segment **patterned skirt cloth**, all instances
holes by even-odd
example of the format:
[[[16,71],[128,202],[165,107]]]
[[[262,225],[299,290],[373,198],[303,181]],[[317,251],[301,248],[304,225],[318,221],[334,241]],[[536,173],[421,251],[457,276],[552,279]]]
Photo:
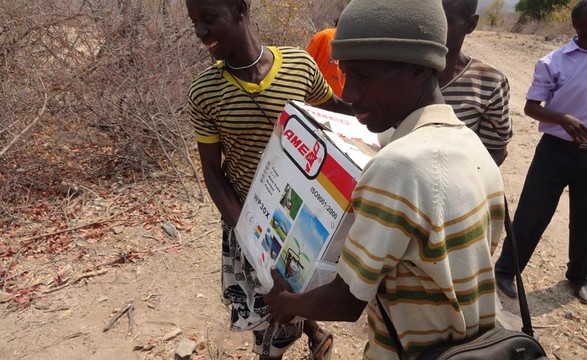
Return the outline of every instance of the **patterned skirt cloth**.
[[[222,282],[223,300],[226,305],[232,305],[231,314],[231,330],[239,331],[252,330],[254,335],[254,345],[253,350],[256,354],[269,357],[280,357],[303,333],[303,322],[298,322],[282,325],[273,321],[263,300],[263,294],[256,293],[255,289],[261,286],[254,269],[245,258],[238,244],[232,227],[223,222],[222,247]]]

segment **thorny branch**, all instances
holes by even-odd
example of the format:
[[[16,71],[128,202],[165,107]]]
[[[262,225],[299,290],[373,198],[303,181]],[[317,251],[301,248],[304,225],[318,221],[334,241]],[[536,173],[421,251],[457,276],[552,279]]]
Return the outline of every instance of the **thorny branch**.
[[[105,274],[108,272],[108,269],[100,269],[100,270],[89,272],[84,273],[79,276],[72,281],[61,285],[56,287],[50,288],[46,290],[43,291],[44,294],[47,294],[55,292],[74,284],[80,281],[80,280]]]

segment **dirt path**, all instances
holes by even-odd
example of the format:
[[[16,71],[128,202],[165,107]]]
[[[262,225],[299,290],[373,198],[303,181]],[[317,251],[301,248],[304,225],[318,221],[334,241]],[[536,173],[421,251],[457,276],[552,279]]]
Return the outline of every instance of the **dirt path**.
[[[157,251],[137,263],[109,268],[107,273],[87,279],[47,295],[24,310],[15,310],[7,304],[0,304],[0,359],[171,359],[180,339],[196,340],[198,349],[194,359],[253,359],[250,334],[227,332],[228,311],[219,302],[219,235],[218,214],[211,204],[200,205],[197,215],[204,228],[200,234],[190,234],[183,237],[182,242],[163,251]],[[557,213],[524,274],[534,324],[551,359],[587,359],[587,308],[572,297],[564,277],[568,246],[568,199],[563,197]],[[516,133],[509,148],[510,155],[502,167],[506,187],[513,211],[538,139],[535,122],[523,115],[524,95],[530,83],[535,60],[562,44],[546,43],[533,36],[495,33],[478,31],[468,38],[465,47],[467,53],[500,67],[508,76],[512,90],[511,107]],[[367,335],[365,318],[355,323],[330,323],[325,325],[335,333],[335,359],[360,359]],[[102,330],[114,314],[131,301],[134,305],[132,335],[127,336],[128,317],[122,316],[108,332]],[[138,241],[151,235],[143,229],[126,229],[124,234],[101,240],[103,249],[129,238]],[[308,354],[305,341],[300,341],[287,354],[286,359],[304,359]],[[71,263],[74,267],[78,260],[62,256],[50,259],[49,265]],[[501,297],[505,309],[518,314],[516,302]],[[176,329],[182,329],[180,334],[167,340],[162,339]],[[145,351],[132,349],[141,346]],[[203,237],[209,228],[212,232]]]

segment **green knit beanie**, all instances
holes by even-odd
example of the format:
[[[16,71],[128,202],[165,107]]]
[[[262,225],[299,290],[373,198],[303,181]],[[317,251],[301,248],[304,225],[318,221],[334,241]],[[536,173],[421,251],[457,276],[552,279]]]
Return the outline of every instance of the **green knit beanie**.
[[[381,60],[394,61],[421,65],[441,71],[445,66],[447,23],[441,0],[352,0],[342,12],[338,24],[335,37],[331,43],[332,48],[331,53],[333,58],[337,60]]]

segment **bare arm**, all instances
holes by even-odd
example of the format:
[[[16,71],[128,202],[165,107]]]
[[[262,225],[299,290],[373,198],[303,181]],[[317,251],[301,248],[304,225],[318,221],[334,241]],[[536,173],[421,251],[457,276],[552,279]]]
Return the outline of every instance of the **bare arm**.
[[[575,142],[582,143],[587,143],[587,125],[573,115],[566,113],[562,113],[547,109],[542,106],[540,101],[531,100],[527,100],[524,110],[525,114],[539,121],[544,122],[558,124],[568,133]]]
[[[484,111],[484,121],[488,122],[488,126],[492,128],[494,132],[494,136],[500,139],[503,143],[503,148],[497,149],[488,149],[491,156],[499,167],[504,161],[508,154],[507,149],[507,144],[512,136],[512,121],[509,113],[510,87],[506,77],[504,76],[495,87],[488,104]]]
[[[335,279],[330,283],[322,286],[306,293],[295,293],[291,292],[289,285],[280,275],[276,269],[272,269],[272,275],[274,282],[274,286],[268,294],[264,296],[264,300],[268,306],[269,311],[274,318],[280,323],[289,323],[294,317],[299,316],[307,319],[327,321],[355,321],[359,318],[367,304],[367,302],[357,299],[350,291],[348,286],[341,277],[337,275]]]
[[[220,143],[209,144],[198,142],[198,148],[202,164],[204,179],[209,193],[213,201],[220,212],[224,220],[231,226],[235,226],[241,211],[242,205],[237,194],[224,174],[221,167],[221,148]]]

